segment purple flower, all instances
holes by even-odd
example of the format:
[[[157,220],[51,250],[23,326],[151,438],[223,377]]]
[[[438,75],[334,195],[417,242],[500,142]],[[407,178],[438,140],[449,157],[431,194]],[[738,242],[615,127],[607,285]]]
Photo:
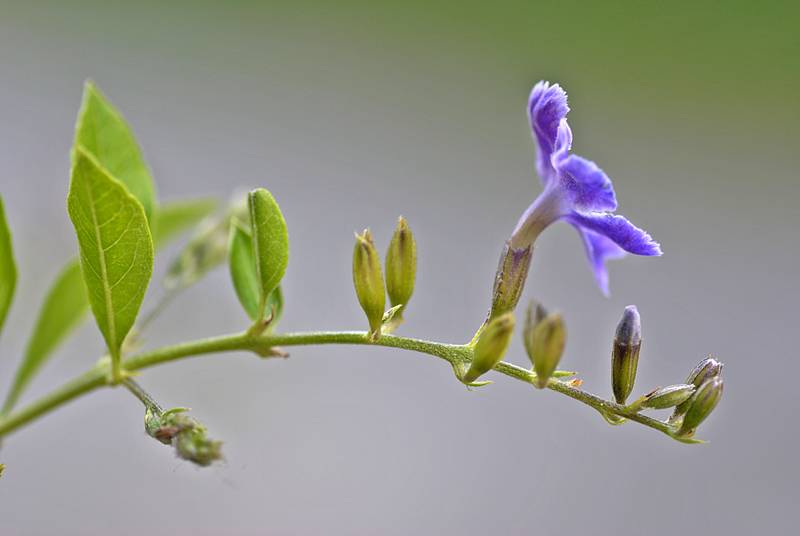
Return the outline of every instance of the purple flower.
[[[659,245],[644,231],[636,227],[624,217],[613,213],[617,208],[616,196],[610,179],[595,163],[569,152],[572,144],[572,132],[565,118],[569,110],[566,92],[558,85],[540,81],[532,90],[528,105],[530,123],[537,146],[537,170],[545,188],[522,215],[510,239],[511,247],[517,249],[529,247],[547,226],[559,220],[567,221],[577,229],[581,236],[596,280],[603,293],[608,295],[608,275],[605,260],[623,257],[626,252],[646,256],[658,256],[662,253]]]

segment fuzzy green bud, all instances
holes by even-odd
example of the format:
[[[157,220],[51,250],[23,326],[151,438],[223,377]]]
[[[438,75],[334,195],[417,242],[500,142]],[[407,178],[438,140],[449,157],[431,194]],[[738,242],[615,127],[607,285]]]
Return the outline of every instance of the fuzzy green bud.
[[[473,357],[469,368],[462,379],[463,383],[472,383],[482,375],[495,367],[502,359],[509,345],[515,325],[514,314],[509,312],[489,321],[480,334],[473,348]]]
[[[689,384],[678,384],[656,389],[645,395],[638,404],[641,407],[655,409],[666,409],[677,405],[687,400],[692,396],[696,389],[695,385]]]
[[[177,456],[201,466],[207,466],[216,461],[222,459],[222,451],[221,453],[222,442],[208,438],[206,429],[201,426],[196,426],[192,428],[184,430],[177,435],[174,440],[174,445]]]
[[[699,363],[692,371],[687,378],[686,383],[691,384],[698,388],[707,381],[721,375],[723,364],[712,357],[708,357]],[[688,400],[677,406],[671,418],[673,421],[684,415],[688,409],[690,402]]]
[[[512,247],[510,241],[506,241],[502,252],[496,274],[493,289],[493,295],[490,316],[492,318],[514,310],[522,294],[531,262],[533,247],[517,248]]]
[[[391,305],[406,307],[413,293],[416,273],[416,243],[412,233],[403,217],[400,217],[396,228],[389,245],[386,256],[386,285]],[[402,314],[402,309],[398,313]]]
[[[561,315],[557,313],[547,314],[543,308],[537,305],[535,311],[532,303],[527,312],[525,325],[523,333],[524,344],[536,375],[534,386],[540,389],[546,387],[548,381],[556,369],[564,351],[566,339],[566,329]]]
[[[642,339],[641,334],[641,319],[636,306],[630,305],[625,308],[622,318],[617,327],[612,350],[612,388],[616,402],[623,405],[634,387]]]
[[[678,431],[677,435],[683,437],[691,437],[694,433],[697,427],[707,418],[717,405],[722,395],[723,389],[723,381],[720,376],[716,376],[703,383],[689,400],[689,406]]]
[[[353,280],[358,300],[368,319],[370,330],[370,336],[375,339],[379,337],[385,308],[386,294],[379,256],[373,242],[371,232],[367,229],[360,235],[356,233],[356,241],[353,256]]]
[[[221,448],[222,442],[210,439],[207,434],[207,429],[194,419],[186,415],[187,408],[175,408],[162,412],[154,408],[148,408],[145,415],[145,430],[147,434],[162,443],[168,445],[172,445],[175,449],[177,456],[201,466],[208,466],[213,462],[222,458]]]

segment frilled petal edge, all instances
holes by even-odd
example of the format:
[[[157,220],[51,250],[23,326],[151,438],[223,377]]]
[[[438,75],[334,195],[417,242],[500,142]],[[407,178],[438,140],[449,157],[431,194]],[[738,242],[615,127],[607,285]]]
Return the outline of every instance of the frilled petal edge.
[[[624,250],[637,255],[650,256],[658,256],[662,254],[660,246],[648,233],[634,225],[623,216],[609,213],[587,213],[573,212],[565,217],[569,222],[578,227],[592,231],[608,238]]]
[[[566,92],[557,84],[552,85],[548,82],[542,81],[533,86],[528,103],[528,112],[531,129],[538,147],[537,156],[537,171],[543,184],[547,184],[554,174],[551,162],[551,156],[554,150],[559,124],[569,111]]]

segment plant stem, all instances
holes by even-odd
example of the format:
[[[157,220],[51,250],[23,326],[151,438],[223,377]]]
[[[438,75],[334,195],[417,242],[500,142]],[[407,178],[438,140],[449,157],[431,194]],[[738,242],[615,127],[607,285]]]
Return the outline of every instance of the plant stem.
[[[130,378],[126,378],[121,383],[137,398],[141,401],[145,408],[160,416],[163,412],[163,409],[153,397],[135,381]]]
[[[455,345],[391,335],[383,335],[376,341],[371,341],[367,332],[309,332],[305,333],[271,334],[256,336],[246,333],[221,336],[167,346],[122,359],[121,368],[125,371],[135,371],[184,358],[214,353],[242,350],[255,352],[261,355],[269,355],[269,349],[279,346],[322,345],[335,344],[370,345],[402,349],[432,355],[450,363],[455,370],[468,364],[472,357],[472,348],[468,345]],[[87,372],[50,393],[0,420],[0,437],[5,436],[32,421],[78,397],[104,386],[113,386],[108,379],[107,364],[98,364]],[[629,408],[603,399],[557,379],[551,379],[546,387],[583,403],[601,412],[622,417],[672,436],[672,428],[666,423],[640,414]],[[536,375],[529,370],[506,362],[500,362],[493,370],[529,384],[533,383]],[[126,380],[122,383],[146,404],[153,400],[132,381]]]

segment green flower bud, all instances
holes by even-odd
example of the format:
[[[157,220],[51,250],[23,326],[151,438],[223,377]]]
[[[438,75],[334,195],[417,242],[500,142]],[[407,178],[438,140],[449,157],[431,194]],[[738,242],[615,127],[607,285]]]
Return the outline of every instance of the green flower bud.
[[[490,318],[493,318],[515,309],[524,288],[532,256],[533,246],[518,249],[512,247],[510,241],[506,241],[495,277]]]
[[[403,310],[408,303],[413,293],[414,289],[416,270],[416,242],[404,218],[400,217],[386,254],[386,286],[392,307],[401,305]],[[402,315],[402,309],[395,314],[395,319]]]
[[[618,324],[614,341],[612,355],[612,388],[616,402],[623,405],[633,389],[636,375],[641,344],[641,320],[636,306],[631,305],[626,307],[622,318]]]
[[[386,294],[379,256],[373,242],[371,232],[367,229],[360,235],[356,234],[356,242],[353,255],[353,280],[358,300],[367,317],[370,328],[370,335],[374,340],[380,336],[381,324],[384,312]]]
[[[720,375],[723,367],[722,363],[713,358],[709,357],[700,362],[691,372],[686,381],[687,384],[691,384],[698,388],[708,380]],[[688,400],[677,406],[671,418],[674,421],[685,414],[689,407],[690,401]]]
[[[509,345],[515,325],[514,314],[509,312],[491,320],[482,330],[473,348],[473,357],[469,368],[461,381],[468,384],[473,382],[482,375],[495,367],[502,359]]]
[[[536,378],[533,386],[541,389],[546,387],[548,381],[556,369],[562,356],[566,340],[566,329],[561,315],[557,313],[549,314],[538,304],[534,312],[533,302],[527,312],[523,336],[525,348],[532,363]]]
[[[722,395],[723,389],[723,381],[720,376],[716,376],[703,383],[689,400],[689,406],[678,431],[677,435],[683,437],[691,437],[694,433],[697,427],[707,418],[717,405]]]
[[[655,389],[643,397],[638,404],[641,407],[655,409],[666,409],[677,405],[689,399],[697,388],[691,384],[677,384],[661,388]]]

